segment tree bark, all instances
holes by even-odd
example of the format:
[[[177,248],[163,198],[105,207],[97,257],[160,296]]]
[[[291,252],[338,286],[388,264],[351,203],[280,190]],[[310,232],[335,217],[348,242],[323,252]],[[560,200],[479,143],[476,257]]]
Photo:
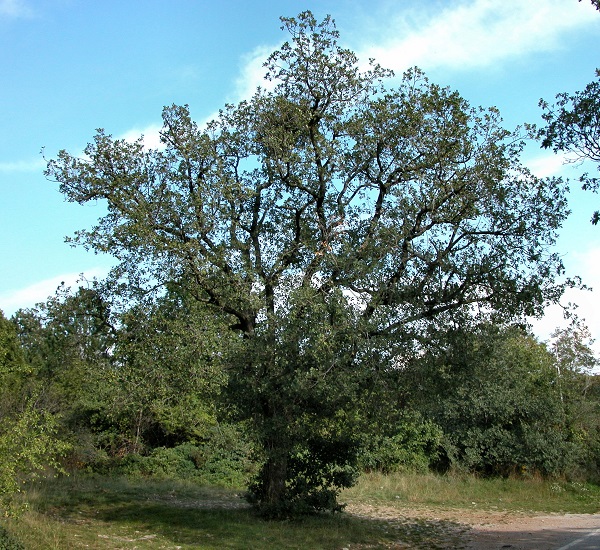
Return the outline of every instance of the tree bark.
[[[268,458],[263,470],[263,486],[264,490],[263,497],[263,502],[266,507],[274,511],[281,509],[286,497],[286,486],[288,463],[288,453],[282,450],[279,449]]]

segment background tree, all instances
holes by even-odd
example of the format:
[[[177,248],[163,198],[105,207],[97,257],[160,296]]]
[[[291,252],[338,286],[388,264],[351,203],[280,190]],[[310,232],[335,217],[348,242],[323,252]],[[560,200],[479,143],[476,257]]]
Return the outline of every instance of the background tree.
[[[544,148],[552,148],[555,152],[564,151],[574,155],[568,162],[582,162],[586,160],[594,162],[600,171],[600,70],[596,70],[597,79],[586,86],[584,90],[573,94],[561,93],[556,96],[556,103],[551,106],[545,100],[540,100],[540,105],[544,111],[543,118],[547,123],[546,127],[540,130],[538,134]],[[579,178],[584,190],[598,191],[600,179],[585,173]],[[595,211],[591,220],[595,226],[600,219],[600,211]]]
[[[557,329],[552,333],[549,348],[554,357],[558,376],[557,381],[558,385],[562,387],[562,380],[566,378],[568,383],[569,380],[583,373],[589,373],[599,362],[591,348],[593,341],[587,327],[576,321],[565,329]]]
[[[600,462],[600,395],[599,378],[593,369],[600,364],[591,347],[593,341],[586,326],[578,322],[574,322],[565,329],[555,330],[549,343],[549,351],[554,355],[554,364],[557,371],[557,382],[563,407],[568,418],[571,437],[583,451],[571,474],[598,480],[598,466]]]
[[[112,372],[114,399],[112,408],[117,416],[126,422],[131,452],[139,452],[146,446],[170,446],[186,442],[197,443],[207,438],[217,422],[217,398],[226,380],[221,357],[215,350],[228,347],[223,339],[230,335],[217,332],[214,316],[203,314],[197,302],[175,293],[168,293],[163,297],[147,307],[136,304],[122,315],[113,353],[113,359],[116,365]]]
[[[39,406],[49,412],[60,416],[61,435],[71,440],[75,461],[91,459],[97,444],[96,438],[97,428],[104,423],[109,401],[115,390],[109,385],[114,362],[111,353],[115,343],[116,332],[111,320],[109,308],[97,288],[79,288],[75,293],[61,284],[54,296],[30,309],[18,311],[13,318],[26,359],[31,369],[30,377],[40,390],[38,398]]]
[[[6,319],[0,309],[0,512],[7,513],[14,510],[11,506],[13,496],[21,490],[23,483],[45,471],[50,467],[60,467],[56,458],[66,451],[67,445],[57,437],[58,423],[54,415],[40,407],[39,399],[40,389],[30,379],[33,369],[26,363],[14,325]]]
[[[23,394],[28,390],[26,381],[31,371],[25,360],[24,354],[14,326],[10,321],[6,319],[0,309],[0,375],[2,383],[0,387],[0,413],[2,418],[5,419],[14,414],[14,410],[18,410]]]
[[[440,334],[434,348],[403,373],[403,384],[412,392],[410,405],[441,428],[444,434],[438,466],[490,475],[505,475],[525,472],[546,475],[560,475],[576,464],[583,450],[572,440],[566,400],[563,396],[569,386],[565,381],[565,389],[561,388],[553,356],[543,345],[517,327],[505,328],[486,324],[469,331],[458,328]]]
[[[48,163],[47,175],[72,202],[106,201],[107,213],[94,228],[77,233],[75,242],[113,254],[121,261],[109,277],[121,301],[148,303],[166,286],[179,287],[214,314],[220,334],[233,333],[226,348],[214,350],[227,360],[230,400],[240,418],[250,420],[264,455],[264,466],[252,489],[254,497],[265,514],[285,515],[299,509],[336,509],[336,490],[351,483],[359,444],[351,437],[356,399],[375,370],[395,368],[401,358],[427,345],[428,333],[456,318],[467,324],[486,317],[505,318],[540,313],[547,302],[558,299],[565,285],[555,282],[563,270],[559,257],[550,250],[567,209],[561,180],[536,178],[518,161],[523,146],[517,136],[503,129],[496,110],[471,109],[460,94],[430,83],[419,70],[407,71],[397,89],[383,90],[383,79],[392,75],[373,63],[362,73],[354,53],[337,45],[338,33],[329,17],[318,23],[309,11],[282,21],[291,38],[266,61],[267,78],[275,83],[273,91],[258,90],[251,100],[228,106],[203,130],[192,121],[188,107],[171,106],[163,110],[162,150],[144,150],[141,139],[131,144],[99,131],[81,159],[62,151]]]
[[[30,376],[42,390],[37,400],[46,410],[61,414],[62,432],[72,440],[75,463],[92,464],[104,454],[112,457],[144,452],[161,445],[171,446],[184,442],[196,443],[207,438],[216,424],[216,397],[226,380],[214,342],[227,336],[214,332],[214,316],[202,315],[197,303],[175,293],[169,293],[145,307],[138,303],[116,315],[111,310],[104,298],[107,289],[97,283],[91,288],[81,287],[74,292],[61,286],[53,297],[31,309],[18,311],[14,318],[30,369]]]

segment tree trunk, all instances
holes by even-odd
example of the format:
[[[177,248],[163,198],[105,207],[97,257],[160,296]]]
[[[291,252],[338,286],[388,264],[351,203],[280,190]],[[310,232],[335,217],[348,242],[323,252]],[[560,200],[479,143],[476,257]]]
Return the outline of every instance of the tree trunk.
[[[288,457],[288,453],[279,449],[269,457],[263,469],[263,486],[264,490],[263,497],[263,503],[270,509],[274,511],[283,507],[286,496],[286,488]]]

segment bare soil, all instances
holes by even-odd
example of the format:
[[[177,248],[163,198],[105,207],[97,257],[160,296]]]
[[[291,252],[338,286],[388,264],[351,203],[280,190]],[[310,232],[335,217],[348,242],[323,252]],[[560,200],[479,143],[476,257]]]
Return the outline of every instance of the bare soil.
[[[473,509],[440,509],[392,507],[352,504],[345,510],[349,513],[361,517],[388,521],[392,525],[396,524],[405,526],[411,522],[436,529],[437,535],[429,540],[432,548],[476,550],[557,550],[600,529],[600,514],[538,514],[521,512],[492,511]],[[392,548],[425,548],[424,543],[410,540],[400,541]],[[587,536],[585,545],[578,548],[600,548],[594,545],[592,537]],[[569,546],[575,550],[578,546]]]
[[[576,514],[560,515],[513,516],[498,518],[491,517],[479,519],[473,518],[472,528],[469,534],[470,542],[467,548],[473,550],[496,549],[501,548],[519,550],[557,550],[587,536],[594,531],[600,529],[600,514]],[[584,546],[577,546],[581,548],[600,548],[597,538],[594,544],[590,538],[586,538]]]

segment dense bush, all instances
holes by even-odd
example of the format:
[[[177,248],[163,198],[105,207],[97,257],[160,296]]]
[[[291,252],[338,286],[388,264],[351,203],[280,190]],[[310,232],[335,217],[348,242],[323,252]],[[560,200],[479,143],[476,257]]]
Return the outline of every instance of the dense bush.
[[[553,357],[544,346],[518,328],[503,329],[492,325],[482,325],[477,331],[466,333],[459,330],[451,331],[439,339],[439,351],[421,358],[406,375],[406,382],[415,391],[411,405],[443,429],[442,451],[438,465],[442,470],[450,468],[490,475],[507,475],[518,472],[534,472],[545,476],[562,475],[575,465],[582,455],[582,447],[572,436],[572,416],[569,409],[568,394],[563,387],[568,380],[559,376]]]
[[[359,464],[362,471],[379,471],[385,473],[404,471],[426,472],[437,459],[443,434],[441,429],[431,421],[426,421],[416,417],[412,419],[407,419],[397,424],[395,433],[391,435],[380,435],[369,438],[360,457]]]
[[[245,485],[256,470],[256,465],[252,459],[252,448],[238,427],[224,425],[215,430],[211,439],[202,444],[185,443],[172,448],[158,447],[145,456],[138,454],[130,454],[118,463],[115,471],[132,476],[194,480],[200,483],[235,487]]]

